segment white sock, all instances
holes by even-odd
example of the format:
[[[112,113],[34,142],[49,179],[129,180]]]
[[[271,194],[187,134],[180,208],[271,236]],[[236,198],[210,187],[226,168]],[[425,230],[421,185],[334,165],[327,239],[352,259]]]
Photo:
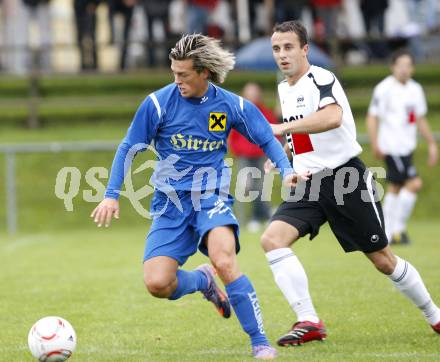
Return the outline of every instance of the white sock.
[[[387,237],[389,241],[390,241],[394,232],[397,207],[398,198],[398,194],[387,192],[384,198],[383,208],[385,228]]]
[[[396,216],[394,228],[395,228],[394,233],[400,233],[406,230],[407,222],[411,214],[415,204],[417,198],[417,194],[412,192],[405,188],[402,188],[398,195],[398,206],[396,210],[397,213]]]
[[[307,276],[302,265],[296,256],[290,248],[279,248],[266,253],[266,256],[274,276],[275,281],[297,316],[297,321],[310,321],[315,323],[319,323],[319,318],[315,310],[309,293]]]
[[[395,286],[398,289],[421,310],[429,324],[434,325],[440,322],[440,309],[435,305],[420,276],[416,269],[408,262],[396,256],[397,262],[395,269],[389,277],[392,282]]]

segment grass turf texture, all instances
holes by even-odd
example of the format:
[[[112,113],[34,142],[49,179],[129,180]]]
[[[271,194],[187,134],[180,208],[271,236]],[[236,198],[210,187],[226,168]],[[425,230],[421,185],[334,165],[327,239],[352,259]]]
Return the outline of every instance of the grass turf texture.
[[[22,234],[12,239],[0,234],[0,311],[0,361],[33,361],[27,347],[27,331],[37,319],[49,315],[59,315],[69,320],[76,330],[78,338],[77,350],[72,357],[72,361],[214,361],[251,361],[248,338],[240,329],[235,315],[229,320],[223,320],[215,311],[212,305],[203,300],[200,293],[187,296],[176,302],[156,299],[148,295],[143,287],[141,258],[146,227],[125,228],[123,218],[110,229],[96,229],[90,224],[75,232],[62,232]],[[311,242],[305,239],[301,240],[295,248],[308,273],[311,293],[320,316],[325,320],[330,335],[324,343],[316,342],[297,348],[279,349],[280,360],[335,361],[435,361],[440,359],[440,337],[431,330],[415,307],[396,291],[388,280],[377,272],[361,253],[345,255],[328,229],[324,226],[318,238]],[[241,240],[242,248],[239,258],[242,270],[251,278],[259,295],[268,337],[273,342],[288,329],[294,320],[293,314],[275,284],[258,241],[259,234],[250,234],[243,231]],[[416,266],[435,300],[440,301],[438,258],[438,227],[435,222],[413,221],[408,229],[415,243],[408,247],[394,247],[395,252]],[[184,267],[190,269],[205,261],[205,257],[198,253]]]

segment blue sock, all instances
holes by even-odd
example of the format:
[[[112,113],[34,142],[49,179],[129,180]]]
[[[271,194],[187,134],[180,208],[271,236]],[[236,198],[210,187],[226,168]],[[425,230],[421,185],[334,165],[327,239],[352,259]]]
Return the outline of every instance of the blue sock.
[[[208,283],[206,275],[202,272],[198,270],[192,271],[187,271],[178,269],[176,274],[177,278],[177,287],[173,294],[167,299],[174,300],[178,299],[187,294],[193,293],[197,291],[206,290]]]
[[[229,284],[225,287],[231,304],[243,329],[250,337],[252,346],[261,345],[270,345],[266,337],[264,330],[262,316],[256,293],[249,279],[244,275]]]

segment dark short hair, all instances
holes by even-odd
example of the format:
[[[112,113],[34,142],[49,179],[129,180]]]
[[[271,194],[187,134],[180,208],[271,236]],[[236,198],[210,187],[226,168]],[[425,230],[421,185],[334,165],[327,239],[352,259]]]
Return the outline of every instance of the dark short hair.
[[[298,36],[300,43],[301,47],[304,47],[307,43],[308,45],[308,38],[307,31],[303,24],[299,21],[296,20],[292,21],[286,21],[280,24],[276,24],[273,29],[273,32],[278,32],[283,33],[290,32],[294,33]]]
[[[404,49],[399,49],[392,54],[391,59],[391,64],[394,65],[400,57],[406,56],[410,57],[411,60],[414,65],[415,61],[414,57],[411,52],[407,49],[402,48]]]

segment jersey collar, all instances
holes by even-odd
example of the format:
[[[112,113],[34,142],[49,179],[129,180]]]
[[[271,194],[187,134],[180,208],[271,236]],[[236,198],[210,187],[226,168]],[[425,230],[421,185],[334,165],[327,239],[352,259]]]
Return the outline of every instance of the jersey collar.
[[[201,97],[195,97],[187,98],[181,97],[183,98],[190,103],[196,105],[202,105],[210,101],[212,98],[216,97],[218,91],[216,87],[211,83],[209,83],[207,92]]]

